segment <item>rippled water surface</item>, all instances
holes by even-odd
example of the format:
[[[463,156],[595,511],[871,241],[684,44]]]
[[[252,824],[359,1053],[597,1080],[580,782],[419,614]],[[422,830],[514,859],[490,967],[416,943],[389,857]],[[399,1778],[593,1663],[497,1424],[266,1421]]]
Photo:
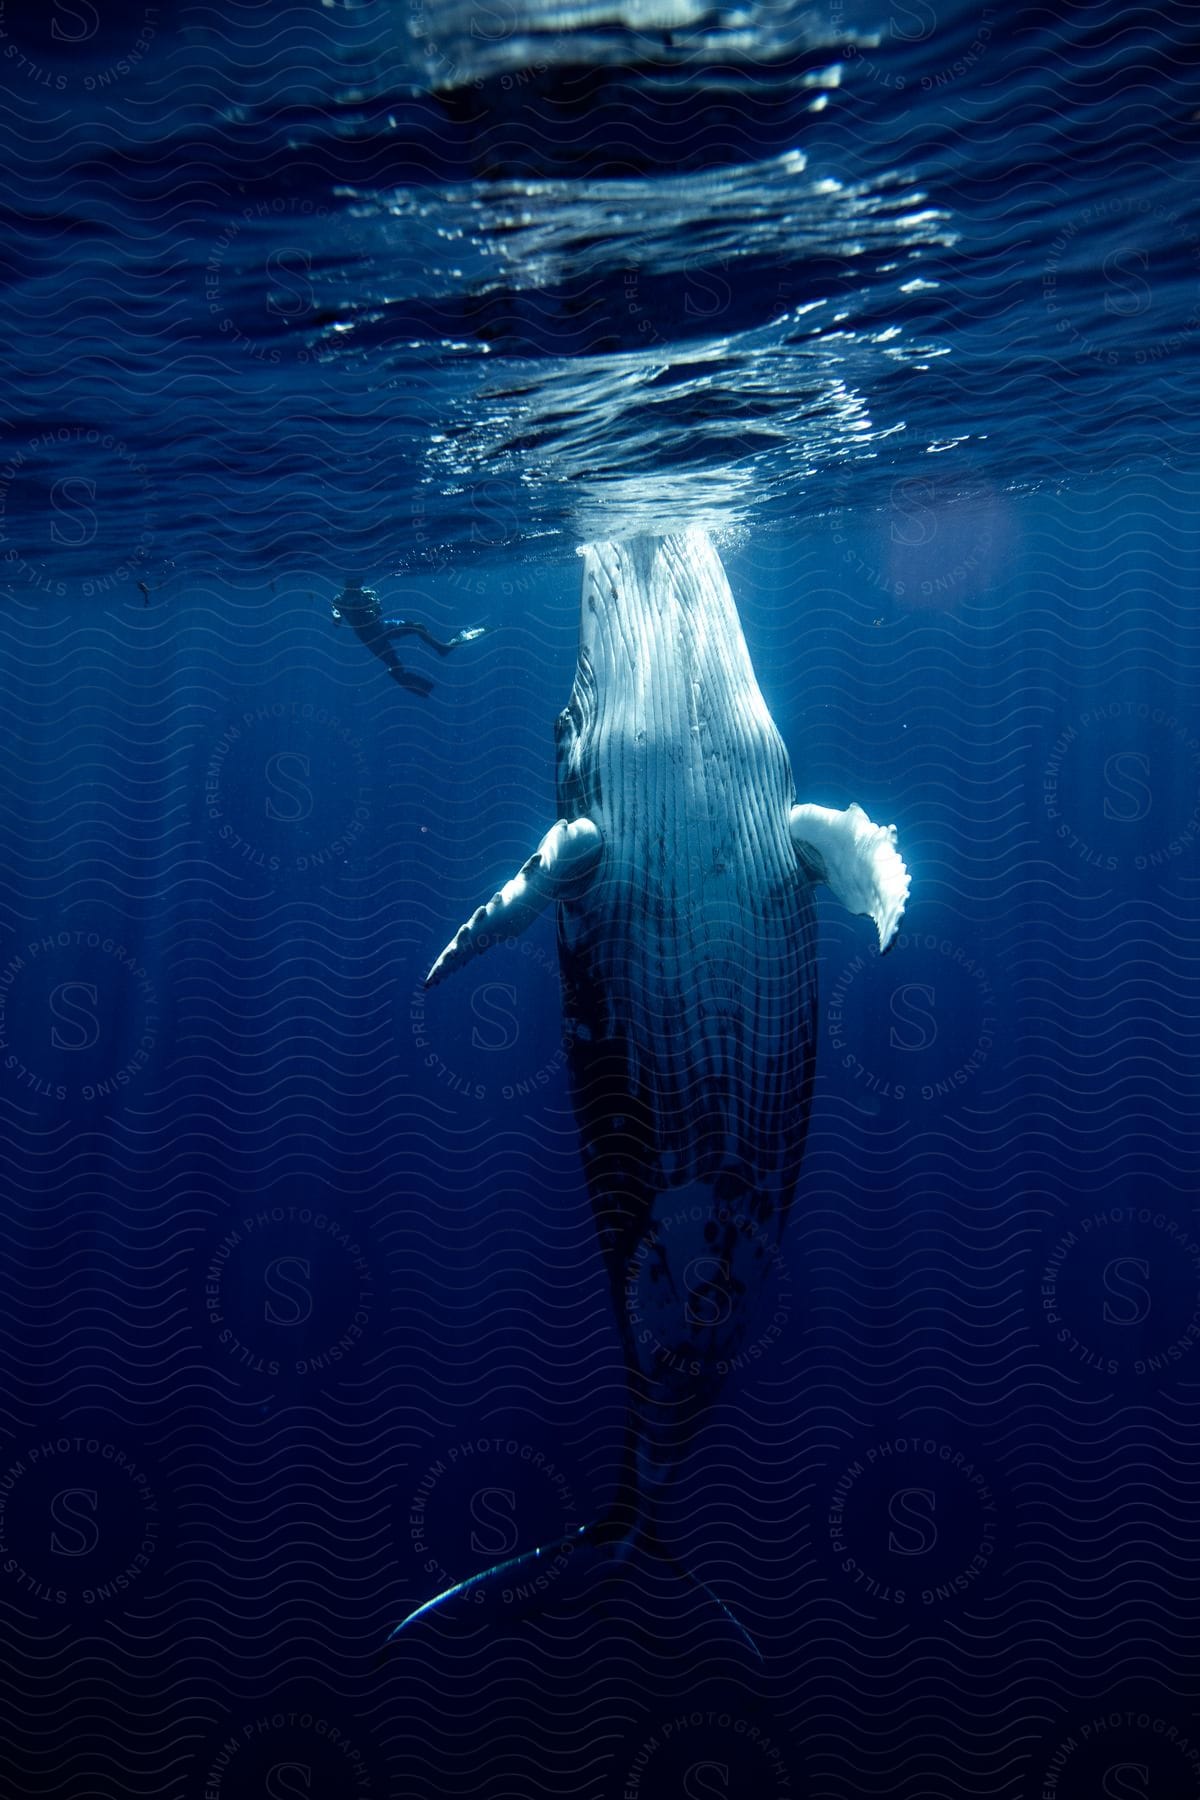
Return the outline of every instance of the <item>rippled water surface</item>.
[[[860,0],[706,8],[699,0],[179,6],[0,0],[4,345],[0,464],[0,1168],[0,1792],[75,1800],[259,1800],[298,1796],[999,1800],[1184,1799],[1200,1791],[1195,1559],[1200,1269],[1198,1086],[1200,67],[1194,8]],[[548,920],[432,992],[421,979],[447,936],[525,860],[556,815],[552,729],[576,667],[580,543],[693,522],[715,532],[799,798],[895,820],[914,885],[900,940],[881,961],[864,924],[820,897],[818,1067],[805,1167],[753,1347],[698,1430],[665,1512],[672,1548],[754,1631],[758,1663],[700,1590],[656,1563],[577,1591],[551,1569],[539,1604],[436,1622],[382,1654],[391,1626],[441,1586],[594,1518],[613,1490],[626,1404],[613,1295],[598,1256],[567,1088],[556,940]],[[331,603],[349,579],[444,641],[465,625],[488,630],[445,656],[413,635],[396,647],[430,694],[399,686]]]
[[[8,572],[19,589],[61,579],[65,559],[37,538],[38,499],[51,461],[41,431],[104,424],[122,443],[105,457],[68,444],[103,501],[104,531],[151,572],[216,555],[242,568],[279,555],[338,574],[348,554],[391,568],[470,561],[494,548],[543,560],[598,532],[656,525],[655,506],[723,526],[772,526],[845,508],[885,506],[901,482],[923,482],[945,504],[988,484],[1017,491],[1185,455],[1195,448],[1186,382],[1200,321],[1195,82],[1181,15],[1085,7],[1009,12],[967,3],[906,11],[766,7],[724,16],[682,7],[675,28],[539,9],[530,31],[502,10],[236,9],[226,19],[152,28],[140,59],[116,78],[134,16],[105,23],[102,55],[60,54],[36,11],[17,9],[5,46],[65,86],[16,81],[6,119],[21,178],[10,193],[6,337],[22,350],[10,393],[9,439],[18,461],[5,486]]]

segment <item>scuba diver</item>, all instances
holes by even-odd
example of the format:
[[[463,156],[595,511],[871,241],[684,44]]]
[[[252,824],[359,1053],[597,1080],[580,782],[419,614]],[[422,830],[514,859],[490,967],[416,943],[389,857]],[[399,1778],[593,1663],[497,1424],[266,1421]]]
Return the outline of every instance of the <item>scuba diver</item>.
[[[483,635],[487,627],[477,626],[461,629],[445,642],[439,639],[423,624],[415,620],[385,618],[378,594],[373,590],[348,582],[333,604],[332,615],[335,623],[345,619],[361,642],[382,661],[393,678],[407,690],[426,696],[430,694],[434,684],[429,678],[405,667],[396,654],[391,640],[409,635],[416,636],[443,656],[459,645],[472,641]]]

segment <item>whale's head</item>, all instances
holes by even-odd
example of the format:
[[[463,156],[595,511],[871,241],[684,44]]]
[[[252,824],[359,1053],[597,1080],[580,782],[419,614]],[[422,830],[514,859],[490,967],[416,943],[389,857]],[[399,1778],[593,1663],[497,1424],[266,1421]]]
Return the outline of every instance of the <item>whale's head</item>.
[[[725,704],[748,709],[761,728],[773,729],[753,669],[728,580],[709,534],[696,527],[664,537],[641,536],[622,541],[593,543],[579,549],[584,561],[580,624],[580,663],[615,706],[624,709],[625,723],[652,730],[657,721],[678,726],[699,709]]]

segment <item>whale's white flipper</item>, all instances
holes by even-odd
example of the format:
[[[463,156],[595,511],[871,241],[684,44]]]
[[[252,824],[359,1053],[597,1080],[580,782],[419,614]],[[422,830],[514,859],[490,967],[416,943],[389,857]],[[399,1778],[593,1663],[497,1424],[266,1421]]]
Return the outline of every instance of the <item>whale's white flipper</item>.
[[[871,917],[877,928],[881,952],[887,949],[896,931],[910,891],[910,877],[896,844],[896,827],[875,825],[859,805],[853,803],[843,812],[813,804],[793,805],[790,815],[791,836],[798,855],[813,882],[824,882],[849,912]]]
[[[577,890],[599,861],[603,838],[593,820],[585,817],[569,823],[564,818],[555,824],[517,874],[465,922],[433,964],[425,980],[426,988],[436,985],[466,962],[495,943],[519,935],[548,905]]]

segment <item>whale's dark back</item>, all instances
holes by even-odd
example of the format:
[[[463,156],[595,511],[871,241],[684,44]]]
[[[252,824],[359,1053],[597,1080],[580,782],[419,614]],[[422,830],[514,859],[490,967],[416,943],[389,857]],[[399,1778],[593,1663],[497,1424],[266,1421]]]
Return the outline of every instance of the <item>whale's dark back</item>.
[[[791,846],[787,817],[794,797],[788,756],[759,692],[724,572],[705,534],[592,546],[586,551],[580,657],[572,698],[558,725],[559,808],[567,818],[589,815],[604,833],[604,861],[584,896],[560,908],[560,948],[573,1089],[589,1186],[630,1366],[651,1406],[708,1397],[738,1356],[764,1290],[779,1277],[778,1242],[798,1175],[811,1097],[816,997],[814,900]]]

